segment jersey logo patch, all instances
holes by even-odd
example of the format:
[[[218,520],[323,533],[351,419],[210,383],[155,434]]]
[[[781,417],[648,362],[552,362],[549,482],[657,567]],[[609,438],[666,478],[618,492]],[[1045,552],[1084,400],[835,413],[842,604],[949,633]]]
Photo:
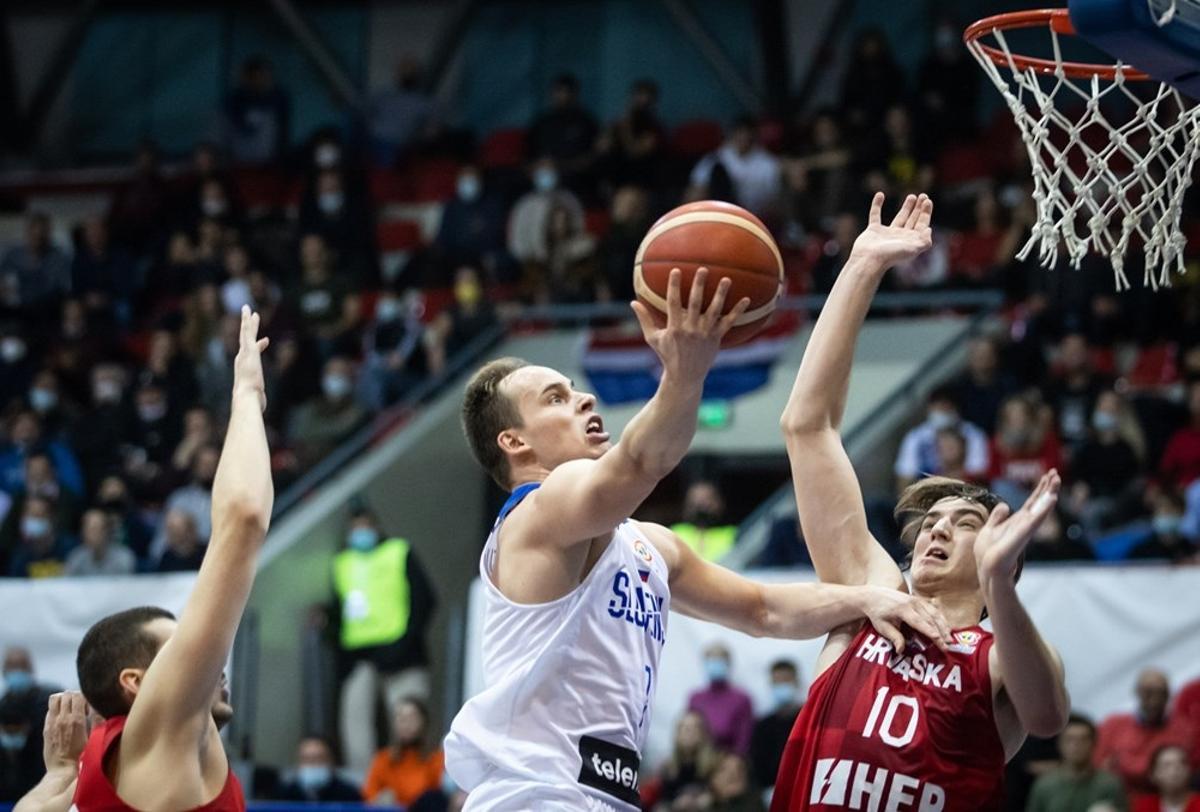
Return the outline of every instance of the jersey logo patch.
[[[652,563],[653,557],[647,544],[643,541],[639,539],[634,541],[633,546],[635,552],[641,559],[647,563]]]
[[[976,631],[969,631],[954,632],[954,642],[946,647],[948,650],[966,654],[973,654],[982,638],[981,634]]]
[[[581,784],[601,791],[628,804],[635,806],[640,805],[640,797],[638,792],[640,757],[636,751],[590,736],[585,735],[580,737],[579,750],[581,761],[581,769],[578,780]]]

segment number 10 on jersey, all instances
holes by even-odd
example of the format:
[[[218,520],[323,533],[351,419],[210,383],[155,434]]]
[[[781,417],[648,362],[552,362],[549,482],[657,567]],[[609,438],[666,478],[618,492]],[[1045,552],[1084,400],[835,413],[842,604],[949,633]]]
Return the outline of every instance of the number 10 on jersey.
[[[909,744],[915,736],[919,715],[919,704],[915,697],[904,695],[892,695],[889,702],[889,686],[883,686],[877,689],[875,698],[862,733],[863,738],[870,738],[877,733],[882,741],[890,746],[898,748]],[[900,708],[908,708],[907,726],[897,734],[897,716]]]

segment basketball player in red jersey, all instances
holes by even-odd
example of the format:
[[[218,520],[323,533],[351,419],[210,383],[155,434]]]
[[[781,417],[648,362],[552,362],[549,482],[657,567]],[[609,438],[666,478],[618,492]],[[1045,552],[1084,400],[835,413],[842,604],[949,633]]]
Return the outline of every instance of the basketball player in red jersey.
[[[831,632],[821,653],[807,702],[798,718],[781,762],[772,810],[887,810],[891,812],[971,812],[1000,809],[1004,765],[1029,733],[1046,737],[1058,734],[1067,720],[1069,705],[1060,658],[1041,638],[1014,591],[1024,547],[1057,500],[1060,478],[1052,470],[1016,514],[985,489],[947,478],[926,479],[905,490],[897,508],[905,542],[912,544],[911,591],[934,601],[952,627],[952,644],[944,652],[917,633],[909,633],[903,652],[858,622]],[[918,256],[931,246],[931,200],[910,195],[889,227],[881,224],[882,193],[872,201],[869,226],[858,238],[815,325],[782,420],[804,537],[821,582],[844,584],[868,584],[910,590],[898,566],[869,533],[859,485],[839,437],[855,343],[876,288],[887,268]],[[978,626],[984,615],[991,618],[993,633]]]
[[[257,338],[259,317],[243,306],[228,430],[212,490],[213,532],[192,593],[178,623],[167,611],[147,607],[119,613],[97,622],[84,637],[76,659],[80,683],[86,701],[104,721],[92,730],[81,758],[73,803],[78,810],[202,810],[206,812],[242,811],[246,807],[242,790],[230,767],[217,727],[232,714],[222,672],[254,579],[258,550],[266,534],[273,501],[268,449],[262,415],[266,403],[261,358],[269,340]]]

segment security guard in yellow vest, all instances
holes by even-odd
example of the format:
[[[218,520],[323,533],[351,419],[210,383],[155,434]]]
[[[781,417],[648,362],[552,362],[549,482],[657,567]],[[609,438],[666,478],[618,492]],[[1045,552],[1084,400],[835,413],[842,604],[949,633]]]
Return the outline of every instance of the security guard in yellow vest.
[[[736,542],[737,526],[723,523],[724,501],[713,482],[703,480],[694,483],[687,489],[683,509],[683,521],[670,527],[697,555],[706,560],[716,562],[721,560],[732,548]]]
[[[377,703],[383,699],[389,712],[402,698],[413,697],[427,701],[430,688],[425,633],[435,605],[435,597],[410,542],[400,537],[383,538],[376,517],[363,505],[352,509],[345,548],[334,557],[331,568],[338,621],[336,627],[345,676],[341,689],[340,727],[343,754],[349,767],[365,769],[377,749]]]

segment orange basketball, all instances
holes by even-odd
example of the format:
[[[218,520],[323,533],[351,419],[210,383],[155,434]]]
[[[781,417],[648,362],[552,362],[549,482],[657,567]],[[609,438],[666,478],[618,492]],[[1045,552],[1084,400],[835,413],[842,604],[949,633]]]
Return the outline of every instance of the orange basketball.
[[[634,288],[638,298],[662,325],[666,322],[668,278],[673,267],[682,270],[681,301],[687,307],[693,278],[698,267],[706,267],[709,271],[704,293],[704,306],[708,306],[720,280],[728,276],[732,284],[727,296],[724,311],[729,312],[743,296],[750,299],[749,307],[723,339],[722,346],[733,346],[749,339],[764,327],[773,311],[783,286],[783,265],[780,251],[764,224],[751,213],[733,204],[715,201],[700,201],[678,207],[667,213],[652,226],[639,247],[634,264]]]

